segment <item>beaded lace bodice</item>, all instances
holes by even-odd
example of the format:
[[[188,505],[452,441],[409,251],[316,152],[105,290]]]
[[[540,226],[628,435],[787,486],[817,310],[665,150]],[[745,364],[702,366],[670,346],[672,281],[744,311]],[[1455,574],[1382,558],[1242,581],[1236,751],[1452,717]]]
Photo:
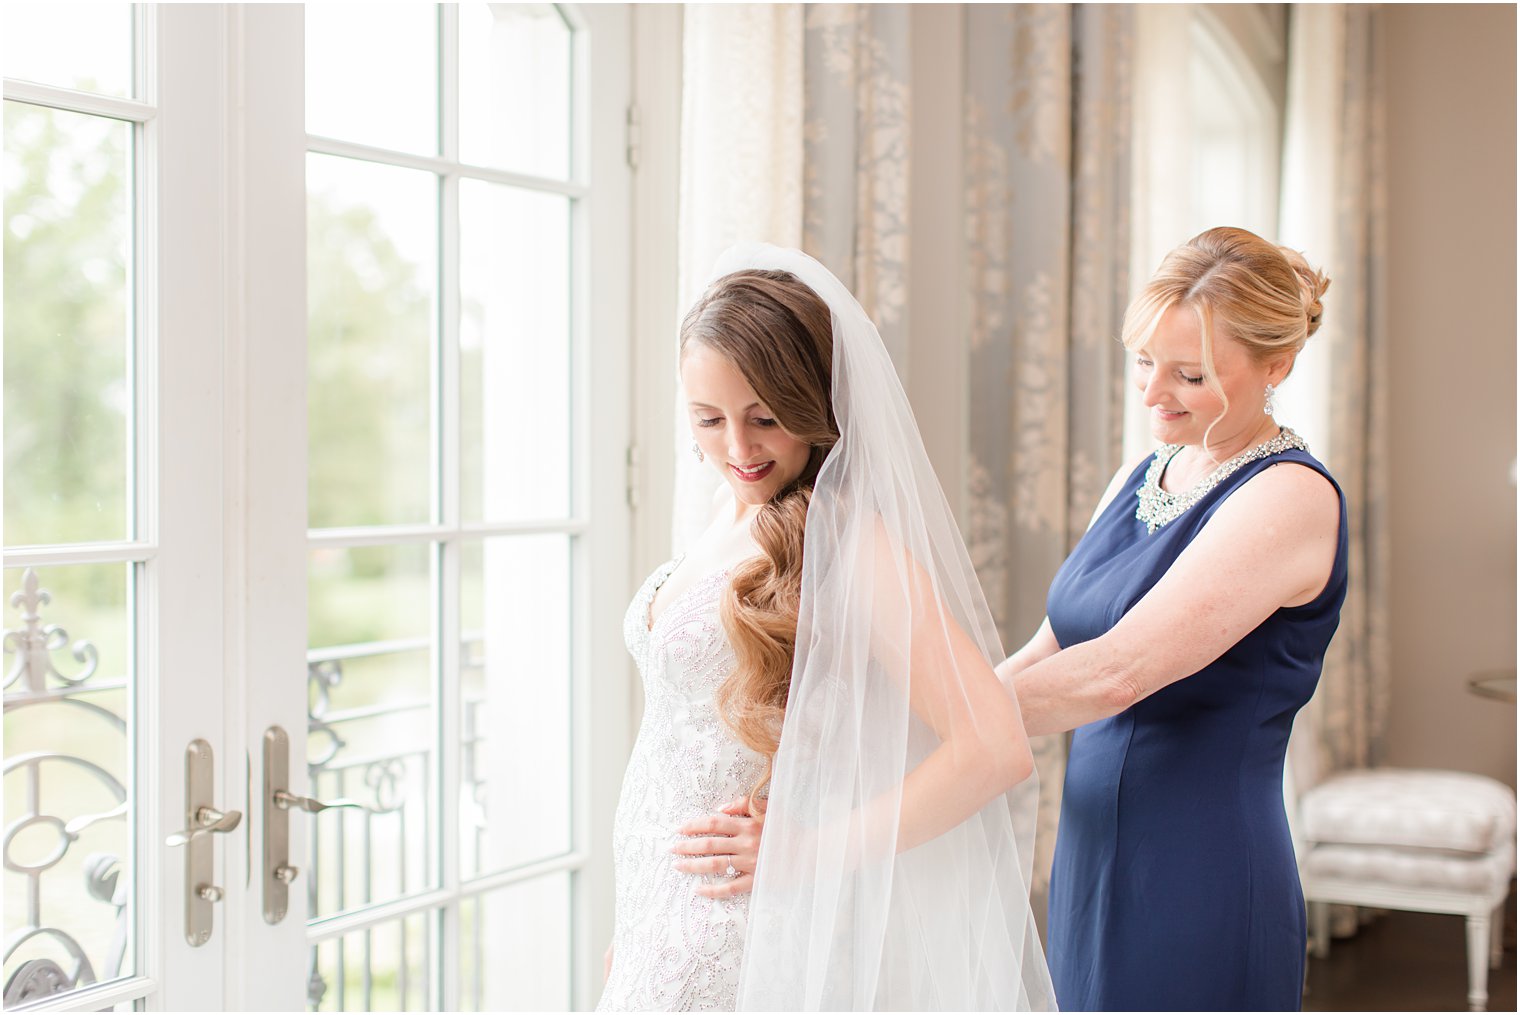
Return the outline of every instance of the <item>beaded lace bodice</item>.
[[[715,812],[750,789],[764,772],[764,759],[744,746],[718,716],[712,695],[735,666],[735,657],[719,618],[719,601],[729,576],[726,571],[704,577],[666,605],[651,628],[648,615],[655,593],[680,562],[671,561],[655,571],[636,594],[625,618],[625,640],[641,674],[646,699],[642,724],[630,758],[615,819],[613,844],[616,891],[614,960],[598,1010],[734,1010],[748,913],[748,895],[713,901],[695,893],[696,886],[722,876],[686,874],[675,869],[670,849],[683,822]]]

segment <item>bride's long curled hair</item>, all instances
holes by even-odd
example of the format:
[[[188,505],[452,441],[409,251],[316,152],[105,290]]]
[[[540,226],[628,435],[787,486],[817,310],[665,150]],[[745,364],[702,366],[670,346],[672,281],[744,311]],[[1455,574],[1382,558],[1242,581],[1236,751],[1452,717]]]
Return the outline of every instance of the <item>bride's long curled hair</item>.
[[[833,339],[831,311],[823,300],[791,273],[777,270],[745,270],[720,277],[691,309],[681,326],[680,355],[698,344],[719,353],[737,367],[786,433],[812,447],[807,465],[795,481],[780,489],[758,512],[751,531],[762,553],[742,563],[734,572],[719,611],[737,658],[736,668],[715,693],[719,714],[745,745],[772,761],[777,750],[790,686],[800,596],[805,524],[813,485],[826,456],[839,437],[831,400]],[[751,802],[770,779],[770,766],[751,792]]]

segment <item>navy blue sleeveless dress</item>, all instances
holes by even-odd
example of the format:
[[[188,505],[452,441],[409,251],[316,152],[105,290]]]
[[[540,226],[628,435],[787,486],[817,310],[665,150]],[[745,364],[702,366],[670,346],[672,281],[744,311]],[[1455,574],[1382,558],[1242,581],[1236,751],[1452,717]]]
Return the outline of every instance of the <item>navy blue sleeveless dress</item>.
[[[1339,544],[1332,575],[1321,595],[1304,606],[1280,609],[1207,667],[1158,691],[1119,714],[1073,731],[1052,873],[1047,950],[1058,1003],[1063,1010],[1299,1010],[1301,1003],[1306,935],[1305,908],[1282,797],[1284,757],[1293,718],[1314,691],[1347,588],[1347,527],[1345,497],[1336,485],[1341,504]],[[1335,481],[1309,453],[1291,449],[1244,465],[1173,520],[1151,534],[1136,516],[1137,494],[1152,458],[1140,465],[1066,560],[1052,584],[1047,605],[1052,628],[1062,648],[1105,634],[1151,589],[1229,495],[1262,469],[1284,462],[1302,463]],[[1186,638],[1181,628],[1155,632],[1157,638]]]

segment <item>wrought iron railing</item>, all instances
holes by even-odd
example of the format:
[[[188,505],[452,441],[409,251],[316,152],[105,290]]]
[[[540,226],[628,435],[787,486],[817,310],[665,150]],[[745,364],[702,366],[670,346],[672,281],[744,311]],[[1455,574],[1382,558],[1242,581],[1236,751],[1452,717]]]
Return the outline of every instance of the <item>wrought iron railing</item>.
[[[128,768],[130,679],[101,677],[97,650],[89,640],[75,640],[42,614],[52,597],[29,568],[9,604],[21,614],[21,625],[5,630],[4,710],[8,723],[24,711],[37,713],[26,728],[46,722],[64,726],[85,714],[106,724],[119,739],[120,776],[98,762],[61,750],[25,750],[4,758],[5,792],[15,801],[3,836],[6,875],[24,880],[21,920],[7,906],[4,1007],[123,976],[130,926],[131,873],[123,861],[128,835],[118,851],[73,855],[85,831],[98,823],[125,820],[131,812]],[[358,724],[432,712],[434,701],[401,700],[341,709],[332,708],[332,692],[342,685],[347,664],[381,655],[428,649],[424,640],[343,646],[309,653],[308,770],[313,796],[357,797],[365,806],[312,824],[307,887],[310,913],[319,914],[320,893],[330,889],[332,913],[355,909],[375,901],[380,861],[392,862],[390,893],[398,898],[430,886],[436,806],[430,791],[437,761],[432,721],[417,724],[427,731],[421,742],[380,751],[351,749],[345,733]],[[316,1010],[329,998],[338,1010],[375,1007],[377,984],[386,980],[394,997],[432,999],[431,934],[423,920],[420,961],[413,963],[406,927],[398,927],[399,943],[391,969],[378,968],[370,943],[374,928],[356,932],[358,956],[351,956],[346,937],[330,941],[335,958],[327,980],[315,944],[310,953],[307,1002]],[[463,700],[461,719],[460,833],[479,859],[487,830],[486,779],[479,762],[484,698],[475,694]],[[109,944],[92,952],[80,941],[79,909],[67,918],[49,912],[45,880],[71,868],[112,925]],[[461,1001],[474,1008],[482,999],[485,956],[483,907],[477,903],[461,916],[470,926],[459,938],[470,950]],[[468,632],[462,642],[461,677],[482,669],[483,636]],[[34,847],[43,828],[56,836],[50,848],[23,857],[23,838]],[[421,828],[419,862],[411,863],[407,831]],[[103,791],[114,806],[91,808],[77,803]],[[55,658],[68,648],[77,666],[65,673]],[[93,699],[104,695],[121,699],[115,710]],[[48,792],[72,783],[73,789],[54,798]]]
[[[404,700],[333,709],[332,693],[342,685],[348,664],[381,656],[426,650],[428,642],[417,639],[359,644],[314,650],[308,656],[308,731],[309,741],[308,772],[313,796],[358,799],[365,805],[314,824],[310,842],[308,900],[312,915],[337,913],[382,901],[376,898],[377,861],[391,863],[392,896],[398,898],[427,887],[431,871],[435,806],[429,793],[436,765],[431,701]],[[372,1008],[378,979],[395,980],[387,992],[403,1000],[419,985],[421,997],[431,998],[427,956],[419,965],[422,984],[413,984],[407,931],[404,925],[395,929],[400,939],[391,970],[376,969],[372,927],[358,932],[360,956],[352,958],[346,936],[324,943],[332,947],[331,982],[324,973],[318,944],[310,949],[307,1003],[317,1011],[331,992],[334,1010],[348,1010],[351,989],[357,992],[360,1010]],[[485,779],[475,758],[483,739],[479,719],[484,699],[469,695],[463,700],[461,732],[460,832],[470,836],[474,856],[479,857],[486,828]],[[385,751],[353,751],[345,731],[352,725],[417,714],[428,733],[424,743]],[[479,906],[471,916],[472,983],[461,985],[467,997],[480,998],[484,948]],[[467,683],[464,676],[483,667],[483,636],[468,632],[463,639],[459,687]],[[422,856],[415,868],[410,862],[407,829],[420,827]],[[378,821],[392,825],[395,836],[376,835]],[[426,932],[421,946],[431,947]]]
[[[4,631],[4,653],[11,658],[4,680],[4,711],[8,729],[16,715],[28,713],[28,731],[66,728],[83,715],[98,720],[120,737],[121,775],[94,760],[61,750],[35,749],[7,755],[3,761],[6,797],[24,801],[5,825],[3,852],[7,879],[22,878],[25,901],[21,920],[7,907],[4,956],[6,1008],[121,976],[128,942],[130,885],[119,851],[98,851],[79,858],[76,848],[87,830],[100,823],[127,819],[130,812],[130,794],[125,775],[128,737],[127,715],[89,699],[128,689],[128,678],[99,679],[99,652],[87,638],[72,641],[63,627],[45,621],[43,611],[53,598],[30,567],[8,602],[21,616],[21,625]],[[91,913],[63,912],[48,878],[69,871],[82,879],[87,897],[101,904],[100,919],[113,925],[109,943],[92,957],[80,938],[87,931]],[[54,656],[67,647],[78,667],[71,675],[59,669]],[[35,852],[46,829],[55,837],[49,848]],[[91,811],[88,801],[102,797],[114,805]],[[71,969],[59,964],[55,956],[62,955]]]

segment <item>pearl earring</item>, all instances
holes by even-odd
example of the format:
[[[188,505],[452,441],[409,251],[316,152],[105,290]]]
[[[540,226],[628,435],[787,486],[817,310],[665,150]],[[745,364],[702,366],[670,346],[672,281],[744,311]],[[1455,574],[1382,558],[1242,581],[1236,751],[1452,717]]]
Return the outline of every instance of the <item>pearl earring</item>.
[[[698,461],[702,463],[705,459],[705,456],[698,443],[694,440],[691,446],[692,452]]]
[[[1275,415],[1276,410],[1275,395],[1276,393],[1274,385],[1270,384],[1266,385],[1265,393],[1264,414],[1269,417]]]

